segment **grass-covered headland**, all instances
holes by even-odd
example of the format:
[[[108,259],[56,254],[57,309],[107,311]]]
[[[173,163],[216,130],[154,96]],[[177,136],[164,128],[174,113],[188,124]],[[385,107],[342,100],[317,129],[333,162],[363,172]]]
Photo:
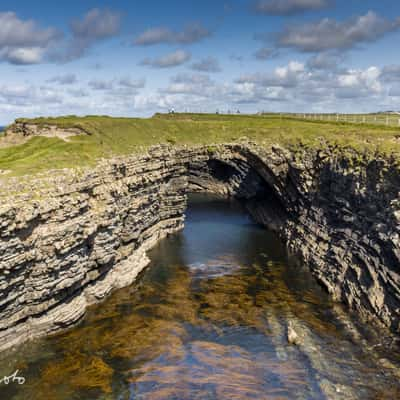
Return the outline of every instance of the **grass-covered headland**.
[[[35,173],[49,169],[93,165],[100,159],[129,154],[141,151],[146,147],[160,143],[168,143],[172,145],[197,144],[213,144],[225,142],[234,142],[246,137],[262,144],[279,144],[293,148],[299,146],[322,147],[328,143],[334,145],[341,151],[352,149],[374,156],[377,152],[382,154],[398,156],[400,152],[400,129],[373,125],[359,125],[346,123],[315,121],[287,118],[278,114],[260,115],[170,114],[157,114],[151,118],[115,118],[104,116],[95,116],[79,117],[73,116],[53,118],[21,119],[16,121],[42,125],[54,125],[64,128],[80,128],[87,134],[72,137],[67,141],[57,138],[33,137],[22,144],[0,148],[0,170],[9,171],[9,175],[15,175]]]

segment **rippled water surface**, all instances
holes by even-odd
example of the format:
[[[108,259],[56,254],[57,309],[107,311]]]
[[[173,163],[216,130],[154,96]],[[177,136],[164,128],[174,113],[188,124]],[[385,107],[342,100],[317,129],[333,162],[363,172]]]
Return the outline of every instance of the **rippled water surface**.
[[[69,399],[152,399],[400,399],[400,370],[396,364],[400,358],[396,339],[374,327],[364,325],[345,313],[341,306],[331,303],[326,295],[311,278],[306,269],[288,260],[283,248],[274,235],[252,223],[238,204],[203,196],[194,196],[189,205],[185,230],[161,242],[150,254],[152,262],[135,285],[118,291],[101,304],[91,307],[85,319],[79,326],[57,336],[21,346],[11,354],[2,354],[0,361],[0,376],[9,375],[17,369],[26,380],[24,385],[0,384],[0,399]],[[287,344],[287,325],[290,321],[300,339],[299,346]]]

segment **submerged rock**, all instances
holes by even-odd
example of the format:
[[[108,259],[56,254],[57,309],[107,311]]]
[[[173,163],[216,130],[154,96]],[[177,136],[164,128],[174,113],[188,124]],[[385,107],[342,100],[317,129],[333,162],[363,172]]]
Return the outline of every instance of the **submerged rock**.
[[[301,342],[299,335],[296,332],[293,327],[293,325],[291,321],[289,321],[287,329],[287,339],[289,344],[295,345],[299,345]]]

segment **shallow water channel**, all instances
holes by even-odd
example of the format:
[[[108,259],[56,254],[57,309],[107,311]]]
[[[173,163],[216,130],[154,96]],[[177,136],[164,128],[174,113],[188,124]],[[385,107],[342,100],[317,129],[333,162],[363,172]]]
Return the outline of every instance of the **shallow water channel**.
[[[150,253],[151,263],[134,285],[115,292],[105,302],[91,307],[80,325],[58,335],[29,343],[0,356],[0,379],[18,369],[18,375],[25,377],[25,383],[0,383],[0,399],[49,399],[53,400],[118,399],[230,399],[400,399],[399,341],[387,333],[348,314],[342,306],[333,303],[313,279],[307,269],[288,257],[280,241],[271,233],[253,223],[239,204],[204,195],[194,195],[190,199],[185,229],[160,242]],[[289,320],[299,338],[299,345],[288,344],[287,327]]]

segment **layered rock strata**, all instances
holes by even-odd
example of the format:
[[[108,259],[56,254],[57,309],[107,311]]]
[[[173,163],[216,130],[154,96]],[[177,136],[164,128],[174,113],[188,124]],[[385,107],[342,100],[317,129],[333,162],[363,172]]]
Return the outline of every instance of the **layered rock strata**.
[[[259,222],[278,232],[291,252],[306,262],[317,279],[323,284],[336,300],[344,302],[367,318],[372,318],[399,333],[400,309],[400,200],[399,196],[400,174],[394,160],[376,158],[370,161],[356,153],[344,156],[327,146],[322,150],[302,150],[290,151],[277,146],[262,146],[246,142],[208,147],[155,147],[146,154],[102,162],[94,170],[81,171],[65,170],[34,178],[10,178],[2,182],[0,219],[0,349],[70,326],[82,317],[88,304],[102,300],[111,290],[131,284],[148,262],[146,251],[164,236],[183,228],[187,192],[206,191],[236,197],[244,201],[252,216]]]
[[[3,198],[3,204],[0,210],[1,231],[0,250],[0,349],[4,348],[27,339],[50,333],[71,325],[82,317],[88,305],[104,298],[111,290],[131,284],[149,261],[145,252],[167,234],[180,230],[183,226],[183,216],[186,205],[186,178],[183,163],[163,151],[155,151],[143,157],[102,163],[96,170],[72,177],[67,173],[53,177],[54,181],[44,178],[18,187],[19,192],[8,202]],[[16,186],[10,182],[10,191]]]

